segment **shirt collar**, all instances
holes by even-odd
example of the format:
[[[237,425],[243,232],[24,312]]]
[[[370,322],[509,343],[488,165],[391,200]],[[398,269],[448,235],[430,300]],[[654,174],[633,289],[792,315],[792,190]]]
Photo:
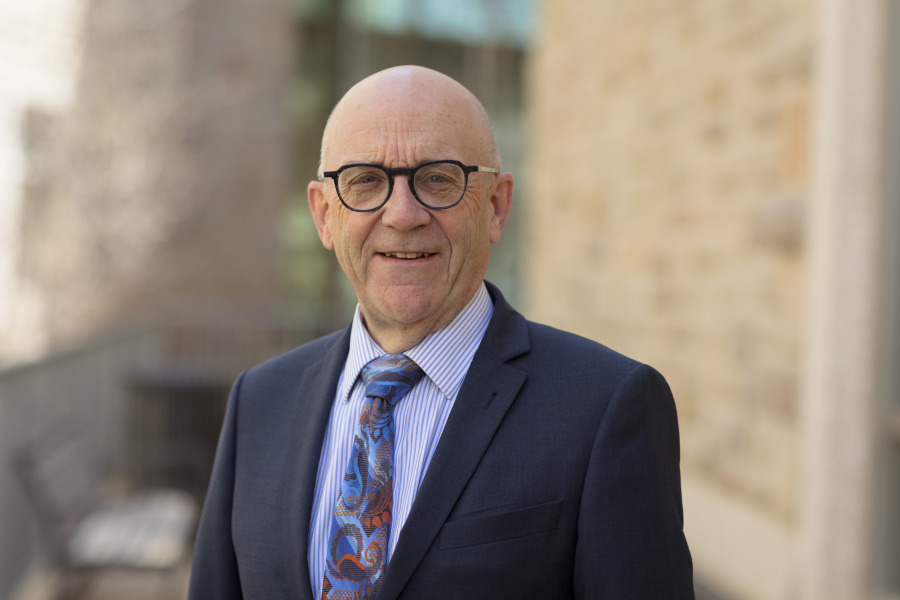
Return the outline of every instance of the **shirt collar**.
[[[493,311],[493,305],[483,281],[472,300],[443,328],[426,336],[419,344],[404,353],[421,367],[426,375],[432,380],[447,400],[453,400],[458,393],[473,357],[485,332]],[[347,402],[361,369],[369,362],[388,353],[373,340],[362,322],[360,309],[357,304],[352,323],[350,346],[340,387],[340,398]]]

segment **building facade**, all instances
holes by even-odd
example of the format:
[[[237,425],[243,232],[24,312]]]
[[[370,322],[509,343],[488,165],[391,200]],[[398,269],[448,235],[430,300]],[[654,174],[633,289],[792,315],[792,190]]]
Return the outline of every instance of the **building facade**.
[[[896,239],[898,234],[897,121],[889,107],[896,98],[898,16],[893,2],[839,0],[648,2],[631,3],[548,0],[543,6],[530,76],[531,120],[530,195],[523,291],[530,316],[589,336],[658,367],[671,383],[680,414],[686,526],[699,584],[724,599],[841,599],[898,598],[898,552],[897,482],[896,383],[888,366],[897,349]]]
[[[281,296],[280,244],[272,232],[287,196],[289,127],[284,102],[292,67],[293,28],[288,7],[277,0],[256,3],[171,0],[151,3],[110,0],[11,0],[0,9],[0,43],[9,59],[0,69],[0,257],[0,365],[32,359],[106,329],[173,307],[205,311],[272,312]]]

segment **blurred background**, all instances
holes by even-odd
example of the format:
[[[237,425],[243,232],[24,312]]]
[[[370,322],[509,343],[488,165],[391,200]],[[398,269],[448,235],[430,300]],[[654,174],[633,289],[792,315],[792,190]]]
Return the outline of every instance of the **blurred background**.
[[[331,107],[352,84],[374,71],[397,64],[420,64],[441,70],[472,89],[492,115],[506,170],[516,174],[515,209],[487,274],[527,317],[583,334],[659,368],[673,387],[680,416],[686,533],[693,552],[699,598],[727,600],[897,600],[900,596],[900,321],[900,176],[900,6],[893,0],[279,0],[4,0],[0,6],[0,451],[0,599],[49,598],[59,566],[34,489],[23,483],[22,449],[43,444],[60,423],[91,441],[104,495],[158,486],[181,487],[201,503],[230,382],[244,367],[348,323],[356,300],[329,252],[322,250],[306,206],[306,183],[315,176],[321,132]],[[187,567],[152,585],[154,597],[182,597]],[[95,588],[91,597],[137,597],[134,579]]]

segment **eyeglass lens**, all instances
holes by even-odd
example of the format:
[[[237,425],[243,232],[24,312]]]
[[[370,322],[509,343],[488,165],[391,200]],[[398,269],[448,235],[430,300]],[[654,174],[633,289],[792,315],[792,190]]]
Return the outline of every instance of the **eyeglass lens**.
[[[416,195],[426,205],[437,208],[453,205],[462,198],[466,185],[466,174],[460,166],[453,163],[434,163],[421,166],[416,171],[413,178],[413,184]],[[359,165],[347,168],[340,173],[338,184],[341,199],[352,208],[359,210],[366,210],[380,206],[388,197],[390,185],[387,173],[379,167]]]

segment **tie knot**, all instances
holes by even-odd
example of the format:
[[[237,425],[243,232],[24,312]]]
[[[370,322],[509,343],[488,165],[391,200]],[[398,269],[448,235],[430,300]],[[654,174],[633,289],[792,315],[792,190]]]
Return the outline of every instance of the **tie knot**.
[[[380,357],[364,366],[361,373],[366,386],[366,396],[382,398],[392,405],[403,396],[420,381],[424,373],[420,367],[412,360],[403,354]]]

